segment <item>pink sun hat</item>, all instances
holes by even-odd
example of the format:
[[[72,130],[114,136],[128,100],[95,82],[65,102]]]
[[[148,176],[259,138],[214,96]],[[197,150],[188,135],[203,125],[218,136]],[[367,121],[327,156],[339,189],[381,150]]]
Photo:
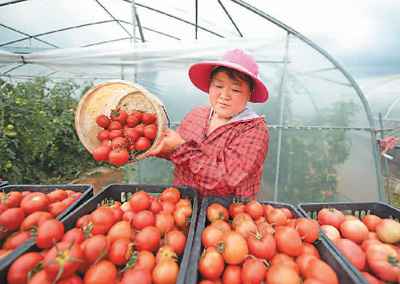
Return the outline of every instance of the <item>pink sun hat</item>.
[[[189,75],[190,79],[195,86],[208,94],[211,77],[210,79],[210,75],[214,68],[221,66],[227,67],[241,72],[251,77],[254,82],[254,88],[249,102],[260,103],[267,101],[269,94],[265,84],[260,80],[259,75],[258,65],[252,56],[249,55],[240,49],[234,49],[225,53],[221,61],[204,61],[191,65],[189,69]]]

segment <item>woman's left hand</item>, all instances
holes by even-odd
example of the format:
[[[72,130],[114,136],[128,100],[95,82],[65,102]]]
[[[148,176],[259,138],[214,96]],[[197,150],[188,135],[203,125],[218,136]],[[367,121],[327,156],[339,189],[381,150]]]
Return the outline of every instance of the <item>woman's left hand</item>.
[[[148,154],[151,156],[163,156],[171,154],[174,150],[184,143],[186,142],[177,132],[169,128],[164,131],[162,139],[157,147]]]

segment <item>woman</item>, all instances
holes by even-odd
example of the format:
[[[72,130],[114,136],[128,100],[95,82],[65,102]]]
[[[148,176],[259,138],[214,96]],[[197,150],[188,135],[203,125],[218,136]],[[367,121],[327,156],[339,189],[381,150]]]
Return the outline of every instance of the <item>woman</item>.
[[[265,120],[247,107],[247,102],[262,103],[268,99],[268,90],[258,76],[258,66],[252,57],[241,50],[235,49],[226,53],[221,61],[212,61],[202,62],[192,65],[189,70],[189,76],[193,84],[201,90],[209,94],[209,100],[210,106],[195,108],[185,117],[176,131],[167,129],[159,146],[153,151],[152,155],[169,159],[175,165],[174,178],[174,185],[184,185],[197,188],[201,196],[214,195],[222,196],[231,195],[253,197],[259,191],[264,162],[268,149],[269,136]]]

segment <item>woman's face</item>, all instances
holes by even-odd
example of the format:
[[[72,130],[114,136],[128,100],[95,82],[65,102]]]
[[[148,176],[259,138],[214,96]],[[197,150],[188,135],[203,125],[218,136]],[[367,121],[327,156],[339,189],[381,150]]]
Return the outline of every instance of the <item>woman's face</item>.
[[[243,80],[239,79],[231,79],[225,72],[221,71],[216,74],[212,80],[210,84],[209,91],[209,97],[210,103],[215,112],[220,118],[229,119],[243,111],[251,95],[251,92],[248,84]]]

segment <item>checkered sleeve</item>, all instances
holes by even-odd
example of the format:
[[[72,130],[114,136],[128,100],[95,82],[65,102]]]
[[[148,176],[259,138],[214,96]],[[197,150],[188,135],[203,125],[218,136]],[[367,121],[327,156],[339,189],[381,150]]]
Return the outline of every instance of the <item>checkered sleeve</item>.
[[[255,171],[259,170],[263,165],[268,148],[268,132],[264,122],[257,123],[243,132],[238,132],[237,136],[231,141],[227,143],[225,148],[221,151],[207,145],[197,143],[191,140],[180,146],[171,156],[171,161],[177,165],[188,168],[193,175],[195,182],[200,188],[204,188],[210,190],[216,187],[224,187],[229,188],[230,194],[242,194],[235,191],[235,187],[251,177]],[[255,193],[243,192],[246,195],[251,195]]]

